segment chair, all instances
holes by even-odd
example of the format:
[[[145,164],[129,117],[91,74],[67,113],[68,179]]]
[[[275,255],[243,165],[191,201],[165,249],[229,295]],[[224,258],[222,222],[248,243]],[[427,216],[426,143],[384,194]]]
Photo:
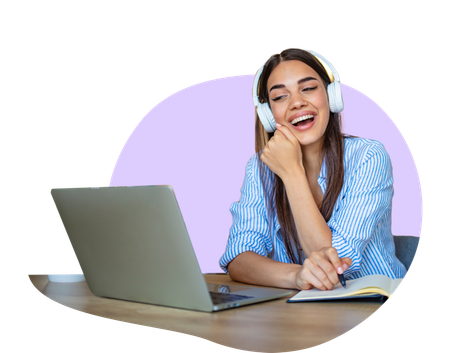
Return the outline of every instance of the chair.
[[[396,255],[399,260],[403,263],[407,271],[412,263],[414,256],[416,252],[419,241],[419,237],[411,236],[394,236],[395,250]]]

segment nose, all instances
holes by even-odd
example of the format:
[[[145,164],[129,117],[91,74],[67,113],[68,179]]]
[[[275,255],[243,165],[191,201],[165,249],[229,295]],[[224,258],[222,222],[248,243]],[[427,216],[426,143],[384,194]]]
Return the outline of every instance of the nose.
[[[307,103],[303,96],[302,95],[298,93],[295,93],[291,95],[290,109],[299,109],[307,105]]]

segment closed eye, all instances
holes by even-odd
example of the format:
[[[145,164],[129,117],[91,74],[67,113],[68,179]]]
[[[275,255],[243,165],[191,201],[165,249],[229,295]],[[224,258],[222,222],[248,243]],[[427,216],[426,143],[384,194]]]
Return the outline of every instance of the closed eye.
[[[279,96],[277,97],[272,99],[272,101],[277,101],[285,97],[286,96]]]
[[[309,91],[314,90],[319,86],[314,86],[316,87],[308,87],[302,90],[305,91]]]

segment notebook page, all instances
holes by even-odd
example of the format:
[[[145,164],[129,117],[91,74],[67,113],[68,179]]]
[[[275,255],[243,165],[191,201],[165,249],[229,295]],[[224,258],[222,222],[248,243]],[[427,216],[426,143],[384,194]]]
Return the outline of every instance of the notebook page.
[[[388,292],[390,287],[391,280],[389,277],[382,275],[372,275],[353,280],[346,280],[346,289],[342,287],[341,283],[335,285],[334,289],[330,290],[322,291],[316,288],[309,290],[303,290],[290,299],[292,300],[296,300],[316,298],[334,298],[351,296],[355,292],[361,289],[369,287],[379,287],[383,289]]]

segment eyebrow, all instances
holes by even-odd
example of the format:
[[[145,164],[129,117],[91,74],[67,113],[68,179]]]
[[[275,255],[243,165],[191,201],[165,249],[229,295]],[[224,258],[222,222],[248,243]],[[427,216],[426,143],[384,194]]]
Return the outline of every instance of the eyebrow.
[[[302,79],[301,79],[297,82],[299,85],[305,82],[312,80],[316,80],[319,81],[316,78],[312,77],[306,77]],[[270,92],[274,89],[285,88],[285,85],[283,84],[279,84],[271,87],[269,91]]]

